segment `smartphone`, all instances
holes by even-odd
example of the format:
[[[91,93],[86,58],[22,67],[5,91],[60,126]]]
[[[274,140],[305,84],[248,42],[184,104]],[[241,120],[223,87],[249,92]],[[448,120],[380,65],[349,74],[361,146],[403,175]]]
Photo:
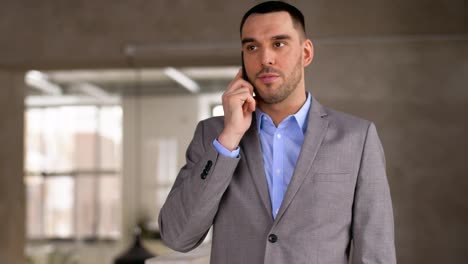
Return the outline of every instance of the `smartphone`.
[[[249,82],[245,68],[244,61],[243,51],[241,52],[241,56],[242,72],[242,77],[245,81]]]
[[[246,81],[252,84],[253,85],[249,80],[245,69],[244,61],[243,50],[241,53],[241,58],[242,74],[242,78]],[[254,87],[254,91],[253,96],[255,97],[256,92],[255,85]]]

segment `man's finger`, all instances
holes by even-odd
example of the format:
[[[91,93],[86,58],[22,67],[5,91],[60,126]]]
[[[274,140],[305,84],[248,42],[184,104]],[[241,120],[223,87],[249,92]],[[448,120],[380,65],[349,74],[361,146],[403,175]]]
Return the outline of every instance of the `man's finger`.
[[[227,90],[229,90],[229,88],[233,86],[234,83],[238,80],[242,78],[242,71],[243,70],[239,69],[236,75],[233,79],[229,84]]]
[[[241,67],[238,71],[238,72],[235,77],[234,80],[237,79],[242,78],[242,71]]]
[[[253,87],[247,82],[241,79],[240,79],[230,85],[225,92],[226,95],[236,94],[241,91],[246,91],[250,93],[251,95],[253,92]]]
[[[248,110],[251,112],[255,111],[256,105],[256,100],[252,97],[254,96],[249,96],[246,101],[246,104],[248,104]]]
[[[256,102],[252,95],[247,93],[244,93],[245,97],[241,99],[242,104],[242,108],[244,112],[248,111],[251,112],[255,111]]]

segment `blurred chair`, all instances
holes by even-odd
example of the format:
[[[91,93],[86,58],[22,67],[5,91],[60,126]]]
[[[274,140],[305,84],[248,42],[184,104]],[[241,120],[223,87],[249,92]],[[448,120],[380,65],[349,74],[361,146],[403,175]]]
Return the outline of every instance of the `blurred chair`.
[[[155,255],[154,255],[144,248],[141,242],[141,229],[137,227],[135,230],[134,241],[132,246],[124,253],[115,259],[114,264],[145,264],[145,260],[148,259],[155,257]]]

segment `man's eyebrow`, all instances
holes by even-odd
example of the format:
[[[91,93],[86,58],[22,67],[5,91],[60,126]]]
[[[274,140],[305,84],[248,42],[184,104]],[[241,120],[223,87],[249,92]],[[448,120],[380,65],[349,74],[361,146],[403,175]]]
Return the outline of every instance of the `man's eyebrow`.
[[[290,35],[284,34],[280,34],[282,35],[276,35],[271,38],[271,39],[276,40],[288,40],[292,38]],[[243,45],[247,43],[255,42],[257,41],[253,38],[252,38],[246,37],[248,38],[243,38],[241,42],[242,44]]]
[[[272,39],[277,40],[291,39],[291,36],[284,34],[282,35],[277,35],[272,37]]]
[[[243,46],[245,43],[255,42],[255,39],[253,38],[243,38],[241,42]]]

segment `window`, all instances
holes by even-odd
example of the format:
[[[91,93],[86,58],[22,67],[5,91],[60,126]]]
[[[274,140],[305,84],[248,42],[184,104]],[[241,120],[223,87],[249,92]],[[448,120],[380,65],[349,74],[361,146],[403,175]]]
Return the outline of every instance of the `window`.
[[[211,116],[223,116],[224,114],[224,112],[222,104],[215,104],[217,105],[213,105],[211,109],[212,110],[211,112]]]
[[[27,199],[27,229],[28,239],[116,239],[120,234],[121,209],[120,205],[121,189],[120,185],[122,126],[122,111],[120,106],[64,106],[60,107],[29,108],[26,112],[26,172],[25,179]]]

